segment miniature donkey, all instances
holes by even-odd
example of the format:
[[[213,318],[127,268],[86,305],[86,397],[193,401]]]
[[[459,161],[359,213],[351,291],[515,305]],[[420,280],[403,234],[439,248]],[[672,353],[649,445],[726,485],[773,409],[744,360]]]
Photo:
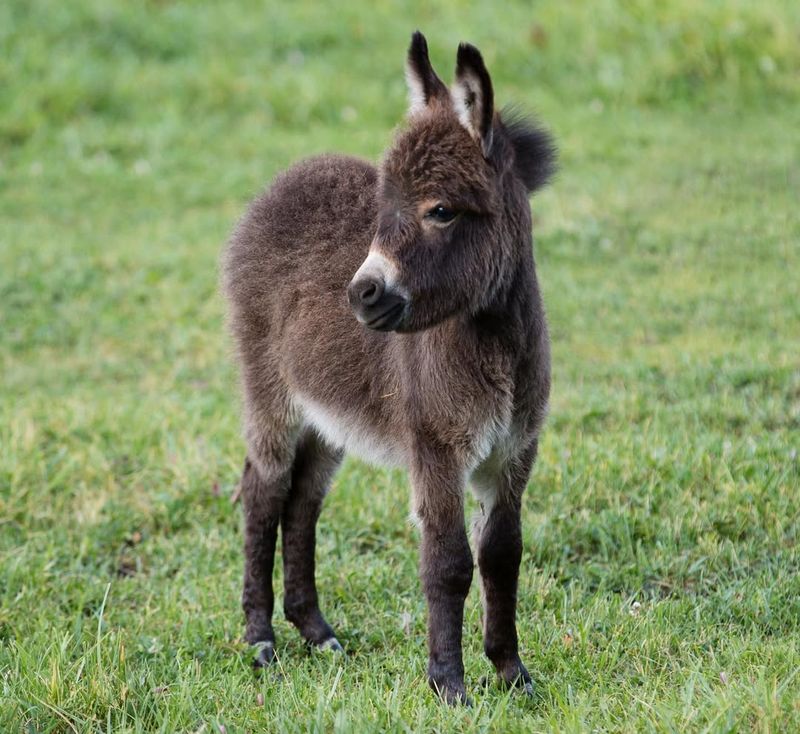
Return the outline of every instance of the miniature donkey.
[[[537,437],[546,413],[550,381],[549,339],[534,264],[528,195],[547,181],[554,165],[554,150],[546,133],[517,117],[508,121],[494,111],[492,84],[479,51],[468,43],[458,46],[455,84],[449,90],[432,69],[424,36],[417,31],[408,50],[407,77],[411,100],[408,122],[378,168],[358,159],[333,155],[312,158],[283,173],[253,204],[234,232],[224,257],[224,282],[243,380],[247,454],[241,484],[245,521],[244,607],[247,641],[259,646],[257,664],[274,660],[272,573],[278,528],[282,530],[286,616],[311,645],[342,650],[319,608],[315,580],[315,527],[330,480],[346,451],[380,464],[407,466],[413,488],[413,514],[421,530],[421,578],[428,609],[429,682],[445,701],[466,702],[461,644],[464,602],[473,576],[473,561],[464,522],[464,491],[469,482],[481,506],[474,533],[482,588],[484,649],[503,683],[531,690],[531,679],[519,657],[515,619],[521,550],[520,503],[537,450]]]

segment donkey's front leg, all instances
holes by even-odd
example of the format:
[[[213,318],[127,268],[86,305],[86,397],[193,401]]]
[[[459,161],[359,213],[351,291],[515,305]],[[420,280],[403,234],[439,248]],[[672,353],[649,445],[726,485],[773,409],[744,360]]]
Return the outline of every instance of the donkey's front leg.
[[[519,657],[516,624],[517,588],[522,551],[521,521],[520,514],[522,497],[536,452],[535,441],[521,456],[495,472],[478,471],[472,479],[483,510],[475,525],[475,539],[477,548],[484,616],[484,650],[496,669],[498,678],[502,684],[520,686],[528,695],[532,694],[531,677]]]
[[[465,690],[462,654],[462,633],[464,602],[470,587],[473,571],[473,562],[465,527],[463,509],[463,473],[455,469],[449,471],[443,468],[444,460],[417,469],[414,479],[415,511],[420,523],[422,535],[420,565],[421,580],[428,607],[428,638],[429,654],[428,677],[431,687],[448,703],[469,703]]]

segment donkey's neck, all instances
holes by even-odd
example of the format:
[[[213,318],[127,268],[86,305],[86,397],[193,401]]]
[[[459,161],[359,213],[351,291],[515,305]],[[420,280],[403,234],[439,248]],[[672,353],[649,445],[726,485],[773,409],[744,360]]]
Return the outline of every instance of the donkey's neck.
[[[520,251],[518,259],[496,291],[492,300],[476,313],[465,315],[463,324],[464,328],[478,334],[485,339],[493,338],[516,352],[520,350],[529,339],[530,332],[533,327],[532,321],[540,299],[533,257],[531,241]]]
[[[540,312],[540,298],[533,259],[532,248],[528,246],[490,302],[476,313],[460,313],[439,325],[416,335],[420,341],[414,347],[422,347],[433,359],[447,361],[469,359],[477,352],[505,353],[522,357],[536,332],[536,314]]]

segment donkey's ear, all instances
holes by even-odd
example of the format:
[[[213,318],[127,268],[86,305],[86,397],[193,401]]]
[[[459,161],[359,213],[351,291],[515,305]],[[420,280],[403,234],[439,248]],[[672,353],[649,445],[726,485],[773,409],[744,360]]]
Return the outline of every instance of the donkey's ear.
[[[462,124],[481,145],[485,156],[489,155],[492,143],[493,101],[493,92],[491,80],[478,49],[468,43],[461,43],[458,47],[455,83],[453,89],[453,98],[456,111]]]
[[[416,30],[413,34],[407,57],[406,76],[410,99],[409,114],[413,115],[423,110],[435,99],[446,99],[448,95],[447,88],[434,71],[429,58],[427,42],[423,34]]]

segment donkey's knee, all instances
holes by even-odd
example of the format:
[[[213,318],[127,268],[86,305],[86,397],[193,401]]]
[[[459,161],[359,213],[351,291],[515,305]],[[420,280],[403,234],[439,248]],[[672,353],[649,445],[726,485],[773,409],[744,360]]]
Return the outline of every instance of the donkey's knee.
[[[478,564],[481,576],[500,581],[506,578],[516,580],[522,555],[522,542],[519,513],[512,510],[506,511],[497,506],[477,532]]]
[[[472,582],[474,567],[473,559],[464,530],[453,534],[449,539],[438,536],[424,539],[423,546],[421,576],[424,590],[427,595],[451,596],[463,599],[467,596]]]
[[[283,476],[275,476],[271,482],[266,482],[249,458],[246,462],[241,482],[241,493],[244,521],[246,555],[257,563],[261,555],[274,549],[275,539],[287,493],[289,480],[288,473]]]
[[[472,557],[467,548],[467,552],[463,552],[441,560],[436,564],[429,562],[422,572],[423,587],[426,594],[442,594],[465,598],[468,594],[472,582],[474,566]]]

